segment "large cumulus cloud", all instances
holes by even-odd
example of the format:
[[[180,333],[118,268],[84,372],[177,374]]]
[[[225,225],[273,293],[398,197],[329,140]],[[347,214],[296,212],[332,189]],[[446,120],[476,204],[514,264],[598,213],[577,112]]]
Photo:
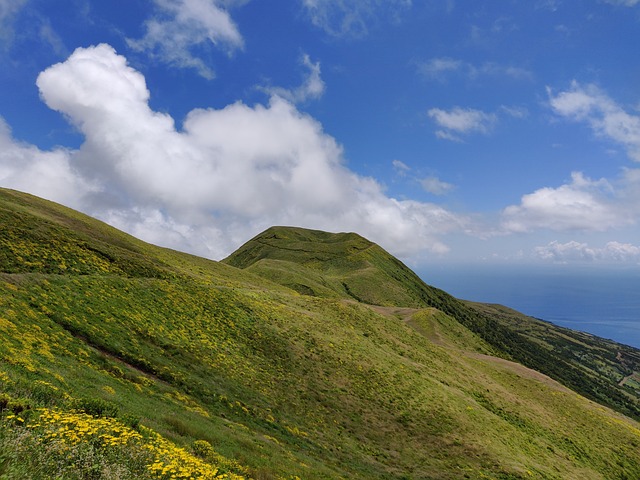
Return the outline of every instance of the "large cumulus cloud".
[[[140,237],[153,242],[218,259],[261,230],[273,224],[287,224],[338,231],[357,231],[401,256],[423,251],[445,252],[447,248],[440,239],[444,233],[463,229],[467,220],[436,205],[408,200],[396,200],[385,195],[383,187],[374,179],[357,175],[346,167],[341,146],[323,131],[322,125],[280,95],[272,95],[267,104],[250,106],[238,101],[222,109],[199,109],[191,111],[179,129],[169,115],[153,111],[149,106],[149,93],[143,75],[129,66],[109,45],[77,49],[67,60],[43,71],[36,80],[43,100],[51,108],[62,113],[86,138],[80,149],[43,152],[30,145],[19,146],[5,129],[1,137],[13,150],[2,157],[0,180],[3,185],[34,191],[33,183],[21,182],[17,169],[36,171],[42,187],[33,192],[86,211]]]

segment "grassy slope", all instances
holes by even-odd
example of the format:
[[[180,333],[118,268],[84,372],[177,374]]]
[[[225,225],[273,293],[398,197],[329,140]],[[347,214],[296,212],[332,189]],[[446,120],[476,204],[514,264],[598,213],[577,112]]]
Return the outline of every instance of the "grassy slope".
[[[120,419],[135,418],[177,444],[189,447],[194,440],[207,440],[223,458],[207,459],[243,475],[258,478],[451,478],[640,478],[640,425],[578,395],[546,377],[512,362],[485,355],[495,349],[443,311],[421,305],[420,298],[446,298],[437,288],[420,291],[413,282],[406,292],[388,280],[413,281],[410,273],[397,271],[396,260],[379,255],[379,248],[351,234],[340,238],[353,244],[354,259],[330,261],[340,251],[332,235],[313,263],[318,276],[288,265],[295,282],[326,293],[313,298],[233,267],[150,246],[73,211],[17,192],[0,190],[0,371],[0,388],[11,405],[58,407],[63,411],[98,400],[117,407]],[[0,471],[19,471],[26,459],[7,454],[15,437],[5,415],[0,433],[5,451],[0,456]],[[269,267],[265,270],[278,280],[277,269]],[[366,286],[389,287],[382,293]],[[269,262],[289,262],[288,255]]]
[[[545,355],[531,356],[527,362],[533,367],[561,381],[566,385],[594,400],[607,405],[636,419],[640,418],[640,384],[635,379],[640,371],[640,353],[637,349],[586,333],[572,330],[530,317],[500,305],[466,302],[469,307],[480,315],[489,317],[505,328],[515,332],[537,351]]]

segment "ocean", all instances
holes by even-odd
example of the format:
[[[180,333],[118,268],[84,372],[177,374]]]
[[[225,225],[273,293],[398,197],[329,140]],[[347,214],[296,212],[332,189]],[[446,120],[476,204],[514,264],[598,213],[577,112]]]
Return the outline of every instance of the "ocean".
[[[527,267],[505,266],[496,267],[480,266],[467,267],[438,265],[415,270],[425,282],[462,299],[488,303],[499,303],[531,316],[573,329],[583,331],[640,349],[640,268],[602,268],[550,266],[544,267]]]

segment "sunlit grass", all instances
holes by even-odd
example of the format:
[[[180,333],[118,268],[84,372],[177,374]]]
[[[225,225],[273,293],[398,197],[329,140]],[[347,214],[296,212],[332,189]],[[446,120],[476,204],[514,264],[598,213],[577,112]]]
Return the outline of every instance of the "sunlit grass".
[[[152,430],[141,426],[136,430],[113,418],[96,417],[82,412],[43,408],[37,408],[9,414],[0,415],[2,425],[0,437],[0,473],[7,478],[95,478],[188,479],[219,479],[242,480],[243,476],[225,471],[167,440]],[[206,441],[199,441],[196,452],[210,460],[221,458]],[[241,465],[235,464],[235,469],[242,469]],[[202,445],[209,445],[207,450]],[[226,464],[231,463],[223,459]]]

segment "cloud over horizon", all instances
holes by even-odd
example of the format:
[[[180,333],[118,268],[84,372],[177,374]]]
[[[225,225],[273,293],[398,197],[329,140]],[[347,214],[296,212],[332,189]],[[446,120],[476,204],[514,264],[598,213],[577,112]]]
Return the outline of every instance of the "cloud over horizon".
[[[556,263],[585,262],[628,263],[640,263],[640,247],[629,243],[622,243],[615,241],[608,242],[602,247],[591,247],[586,243],[574,241],[563,243],[556,241],[552,241],[548,245],[536,247],[533,252],[538,258]]]
[[[378,181],[355,174],[346,167],[341,146],[323,131],[322,125],[281,96],[272,95],[267,105],[249,106],[239,101],[220,109],[195,109],[188,114],[180,131],[169,115],[151,110],[148,103],[150,95],[143,75],[128,65],[127,60],[107,44],[78,49],[65,61],[49,67],[38,76],[37,83],[42,98],[50,108],[63,114],[85,137],[81,149],[44,151],[15,141],[4,122],[0,131],[0,178],[5,186],[22,189],[82,210],[150,242],[215,258],[223,257],[259,231],[276,223],[323,229],[357,231],[399,255],[409,255],[419,251],[446,252],[448,247],[439,239],[443,233],[463,230],[466,219],[437,205],[387,197]],[[30,183],[23,181],[25,174],[31,177]]]

